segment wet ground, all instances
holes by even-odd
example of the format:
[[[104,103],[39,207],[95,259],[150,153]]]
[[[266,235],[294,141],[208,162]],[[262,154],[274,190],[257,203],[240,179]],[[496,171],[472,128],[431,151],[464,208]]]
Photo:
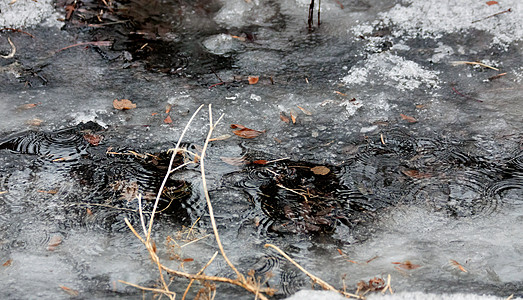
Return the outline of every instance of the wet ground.
[[[19,5],[32,5],[19,0],[11,6],[1,6],[0,54],[7,57],[0,60],[0,248],[0,274],[5,298],[67,298],[76,292],[83,298],[142,298],[142,291],[119,283],[118,279],[150,287],[158,285],[158,275],[145,250],[123,222],[125,217],[138,224],[136,196],[142,193],[146,212],[159,188],[169,154],[191,115],[201,104],[212,104],[214,117],[224,114],[208,150],[206,168],[219,231],[229,257],[245,272],[253,268],[258,276],[273,275],[267,284],[278,289],[279,299],[311,286],[308,278],[276,253],[262,247],[266,243],[276,244],[310,271],[339,288],[356,291],[358,282],[391,274],[394,291],[405,292],[486,294],[500,297],[523,296],[522,137],[522,5],[515,1],[500,2],[468,1],[459,5],[438,1],[322,1],[319,27],[315,7],[312,28],[307,27],[308,1],[119,1],[41,2],[55,5],[58,15],[44,17],[47,23],[31,27],[11,21],[10,14]],[[217,249],[211,236],[182,248],[178,246],[212,232],[196,163],[173,174],[163,192],[154,236],[161,258],[171,267],[197,272]],[[185,136],[183,147],[198,155],[208,129],[207,111],[200,113]],[[218,285],[218,299],[252,297],[239,289]],[[219,259],[207,269],[206,274],[233,276],[224,262]],[[130,99],[137,107],[126,110],[114,108],[113,99]],[[187,281],[174,279],[173,290],[183,293]],[[235,134],[229,125],[236,124],[249,128]]]

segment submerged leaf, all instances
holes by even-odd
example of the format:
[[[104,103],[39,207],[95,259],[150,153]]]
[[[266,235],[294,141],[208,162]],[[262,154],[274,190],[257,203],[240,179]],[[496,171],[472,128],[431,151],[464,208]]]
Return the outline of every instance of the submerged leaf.
[[[137,107],[136,104],[132,103],[131,101],[127,99],[123,99],[119,100],[118,99],[114,99],[113,102],[113,106],[115,109],[122,110],[126,110],[133,109]]]
[[[259,79],[259,76],[248,76],[248,81],[250,85],[254,85],[254,84],[258,83]]]
[[[314,174],[319,175],[328,175],[326,174],[330,173],[330,169],[324,166],[318,166],[311,168],[311,170]]]
[[[400,114],[401,118],[408,121],[408,122],[413,123],[417,122],[418,121],[414,118],[403,114]]]

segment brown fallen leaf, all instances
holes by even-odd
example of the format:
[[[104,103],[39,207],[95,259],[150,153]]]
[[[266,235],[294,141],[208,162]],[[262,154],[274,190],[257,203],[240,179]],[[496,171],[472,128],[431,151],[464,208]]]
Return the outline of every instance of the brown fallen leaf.
[[[284,122],[288,124],[289,122],[290,124],[290,120],[282,111],[280,114],[280,119]]]
[[[252,161],[252,164],[264,165],[268,163],[268,161],[266,160],[254,160],[256,161]]]
[[[27,125],[34,126],[38,126],[42,125],[43,121],[43,120],[36,118],[28,120],[25,122]]]
[[[416,170],[406,169],[401,171],[403,172],[402,173],[412,178],[420,179],[433,177],[431,176],[433,175],[426,173],[422,173]]]
[[[182,262],[191,262],[195,260],[192,258],[186,258],[182,260],[184,261]]]
[[[128,99],[124,99],[118,100],[119,99],[114,99],[113,102],[113,106],[115,109],[122,110],[126,110],[133,109],[137,107],[137,105],[133,103],[129,100]]]
[[[47,190],[49,191],[43,190],[38,190],[39,193],[55,194],[59,191],[57,190]]]
[[[259,76],[248,76],[248,81],[250,85],[254,85],[254,84],[258,83],[259,79]]]
[[[312,116],[312,113],[306,109],[302,107],[297,105],[298,108],[305,114],[310,116],[311,114]]]
[[[86,134],[83,135],[84,139],[90,144],[94,146],[98,146],[101,141],[102,141],[103,137],[100,135],[86,133]]]
[[[408,260],[404,262],[392,262],[392,264],[397,264],[398,266],[399,267],[404,269],[409,270],[415,269],[421,267],[421,265],[414,264]]]
[[[455,260],[452,260],[451,258],[450,262],[460,270],[463,272],[467,273],[468,271],[460,264]]]
[[[167,124],[171,124],[173,122],[170,116],[169,115],[164,119],[164,123]]]
[[[242,129],[246,128],[246,127],[240,124],[231,124],[230,127],[232,129]]]
[[[319,175],[326,175],[332,171],[328,168],[324,166],[317,166],[312,168],[311,169],[311,170],[314,174]]]
[[[40,104],[42,103],[40,102],[36,103],[34,103],[24,104],[17,107],[17,110],[21,111],[22,110],[27,110],[33,108],[34,108]]]
[[[414,118],[403,114],[400,114],[401,118],[408,121],[408,122],[413,123],[417,122],[418,121]]]
[[[63,286],[60,286],[60,288],[62,288],[65,292],[71,296],[76,297],[79,295],[79,291]]]
[[[47,250],[50,251],[54,251],[62,242],[62,237],[58,235],[56,235],[51,237],[48,243]]]
[[[173,105],[169,104],[166,106],[166,110],[165,113],[168,114],[169,114],[170,110],[171,111],[172,106]]]
[[[93,214],[92,210],[88,208],[86,208],[86,213],[88,216],[92,216]]]
[[[7,267],[11,265],[12,261],[12,259],[8,259],[5,263],[4,262],[2,266],[4,267]]]
[[[296,116],[292,114],[294,113],[291,111],[290,112],[290,116],[293,124],[297,123],[296,122]]]
[[[334,91],[334,93],[335,93],[342,96],[347,96],[347,94],[337,91]]]
[[[232,124],[231,127],[233,129],[238,128],[238,130],[234,130],[233,133],[239,137],[249,139],[254,138],[266,132],[264,131],[260,131],[251,129],[246,127],[242,125],[236,124]]]
[[[499,3],[496,1],[488,1],[485,3],[489,6],[494,5]]]

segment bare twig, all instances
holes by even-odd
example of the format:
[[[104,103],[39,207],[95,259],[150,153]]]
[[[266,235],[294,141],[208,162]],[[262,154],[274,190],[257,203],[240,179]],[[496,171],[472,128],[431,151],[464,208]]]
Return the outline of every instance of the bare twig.
[[[8,59],[14,57],[14,56],[16,52],[16,48],[12,41],[11,40],[9,36],[7,39],[11,47],[11,52],[7,55],[3,56],[5,55],[0,55],[3,58]]]
[[[313,282],[319,284],[323,289],[328,290],[335,291],[341,294],[346,297],[350,297],[361,298],[360,296],[355,294],[349,293],[335,289],[335,288],[321,279],[312,274],[306,270],[300,265],[291,258],[284,252],[276,246],[272,244],[265,244],[264,246],[265,248],[269,247],[275,249],[276,251],[299,269],[313,280]]]
[[[509,9],[494,14],[478,20],[472,21],[472,23],[474,23],[479,22],[492,17],[502,14],[507,13],[512,11],[510,7]]]
[[[492,69],[498,71],[499,71],[499,69],[485,64],[480,62],[462,61],[451,61],[451,63],[453,66],[465,64],[472,65],[478,65],[483,67]]]
[[[218,251],[217,250],[214,254],[204,267],[200,268],[202,269],[195,275],[199,275],[202,274],[205,269],[209,266],[216,257],[218,253]],[[191,279],[191,280],[188,285],[182,297],[182,300],[184,300],[185,299],[187,294],[190,289],[191,286],[195,279]]]
[[[198,113],[203,107],[201,104],[193,114],[186,125],[179,138],[172,155],[169,163],[168,170],[165,175],[154,203],[153,210],[149,221],[149,225],[147,233],[147,239],[148,241],[152,230],[152,227],[154,219],[154,215],[157,209],[161,194],[170,175],[175,158],[182,140],[190,125]]]
[[[228,258],[224,250],[218,233],[216,224],[213,212],[213,209],[207,187],[205,172],[205,165],[204,160],[206,152],[212,133],[216,126],[223,116],[223,113],[215,124],[213,124],[212,113],[212,107],[209,103],[209,123],[210,128],[205,142],[202,150],[200,163],[201,171],[202,183],[204,191],[204,195],[206,199],[213,229],[214,235],[215,233],[215,238],[221,253],[229,267],[235,272],[237,276],[240,281],[244,281],[244,277],[236,268]]]

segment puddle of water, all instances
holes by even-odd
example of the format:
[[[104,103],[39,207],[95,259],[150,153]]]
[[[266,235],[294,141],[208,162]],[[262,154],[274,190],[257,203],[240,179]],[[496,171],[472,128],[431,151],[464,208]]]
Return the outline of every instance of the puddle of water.
[[[8,298],[69,298],[60,285],[97,298],[142,298],[141,292],[117,282],[121,280],[152,287],[159,282],[145,250],[124,225],[125,216],[138,225],[136,193],[143,192],[146,211],[165,171],[168,148],[173,147],[191,113],[202,103],[213,103],[214,115],[226,114],[214,135],[232,135],[227,140],[211,142],[206,165],[210,191],[221,236],[230,257],[245,272],[253,268],[258,276],[273,275],[269,281],[281,298],[311,286],[308,278],[277,254],[262,247],[266,242],[278,245],[309,270],[339,288],[345,284],[354,291],[359,281],[392,274],[394,290],[437,294],[460,293],[521,296],[522,275],[521,194],[522,181],[521,96],[521,3],[514,1],[490,6],[472,0],[458,6],[434,1],[425,4],[382,1],[348,1],[322,3],[322,26],[308,33],[306,19],[309,1],[266,1],[214,2],[153,1],[114,2],[114,14],[97,2],[84,0],[62,30],[39,27],[28,29],[35,37],[6,31],[17,47],[16,57],[0,62],[0,80],[5,83],[0,93],[0,193],[0,246],[1,278]],[[171,242],[202,237],[211,232],[197,165],[172,175],[162,199],[163,211],[154,229],[159,254],[169,267],[180,268],[182,260],[187,271],[198,272],[217,248],[211,236],[181,249]],[[197,154],[208,129],[206,114],[199,115],[187,133],[187,148]],[[266,131],[255,139],[242,139],[231,132],[230,123]],[[218,285],[218,298],[252,297],[239,289]],[[219,258],[205,272],[230,277],[234,275]],[[125,112],[113,109],[112,100],[127,98],[138,106]],[[452,65],[450,61],[479,61],[500,70],[471,65]],[[58,50],[85,41],[112,41],[112,46],[84,45]],[[472,21],[511,8],[508,12],[472,24]],[[172,290],[183,291],[186,283],[175,280]],[[247,76],[259,76],[259,83],[249,85]],[[405,269],[406,260],[420,268]],[[196,221],[193,236],[186,231]],[[23,282],[35,282],[29,290]],[[463,272],[452,260],[468,271]]]

